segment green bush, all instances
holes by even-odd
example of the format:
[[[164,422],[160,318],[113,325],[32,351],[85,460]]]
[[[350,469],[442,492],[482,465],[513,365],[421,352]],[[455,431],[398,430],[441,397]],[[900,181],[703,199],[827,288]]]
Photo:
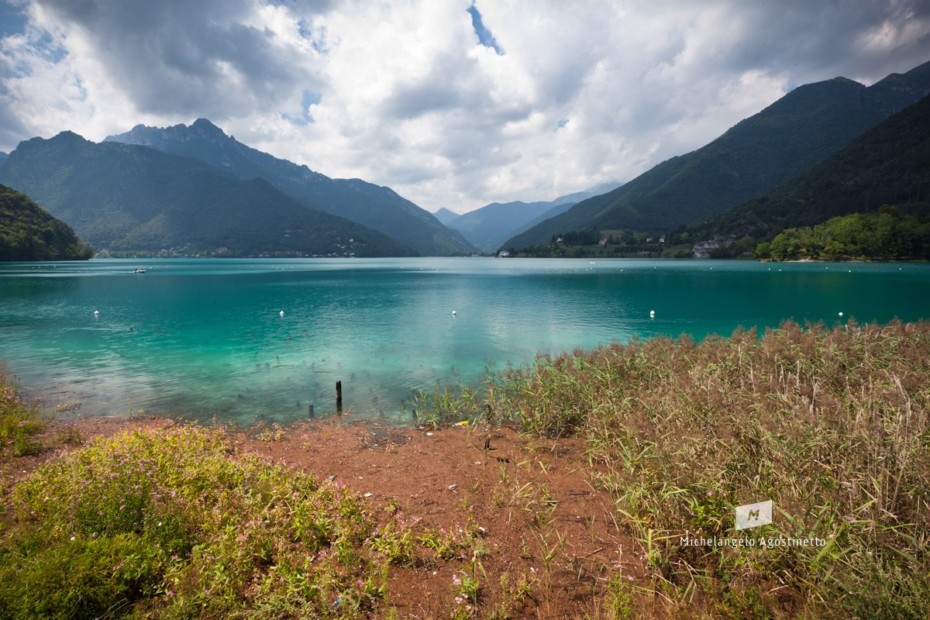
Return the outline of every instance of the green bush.
[[[319,486],[312,477],[280,468],[256,457],[233,456],[221,433],[189,427],[168,430],[131,432],[98,441],[46,464],[14,489],[9,530],[0,552],[0,615],[11,617],[76,617],[117,616],[157,609],[159,616],[227,616],[260,610],[268,617],[299,614],[307,617],[350,616],[371,608],[383,591],[381,560],[362,545],[375,531],[376,525],[353,496],[334,485]]]
[[[32,551],[24,547],[6,550],[0,571],[0,607],[3,617],[18,618],[86,618],[121,615],[128,611],[133,601],[151,593],[157,581],[156,577],[162,568],[160,555],[137,535],[121,534],[113,537],[70,541],[66,544],[42,545]]]

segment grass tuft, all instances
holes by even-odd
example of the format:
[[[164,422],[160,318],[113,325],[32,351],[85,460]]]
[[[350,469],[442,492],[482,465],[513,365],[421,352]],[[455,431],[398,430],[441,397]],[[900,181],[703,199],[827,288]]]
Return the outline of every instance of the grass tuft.
[[[23,397],[16,386],[0,366],[0,455],[24,456],[40,453],[43,448],[42,444],[38,439],[38,435],[44,430],[45,425],[39,418],[36,408]]]

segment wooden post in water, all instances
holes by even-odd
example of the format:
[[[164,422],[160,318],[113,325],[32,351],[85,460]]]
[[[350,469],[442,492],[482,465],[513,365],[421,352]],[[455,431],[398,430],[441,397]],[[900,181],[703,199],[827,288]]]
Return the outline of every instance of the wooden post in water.
[[[336,381],[336,401],[337,413],[341,413],[343,409],[342,398],[342,385],[341,381]]]
[[[315,416],[314,405],[310,404],[308,407],[308,417],[310,418],[314,418]]]

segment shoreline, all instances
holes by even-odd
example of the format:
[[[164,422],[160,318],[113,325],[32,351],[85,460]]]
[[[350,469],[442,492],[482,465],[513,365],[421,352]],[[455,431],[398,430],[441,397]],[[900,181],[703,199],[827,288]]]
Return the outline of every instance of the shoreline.
[[[7,540],[42,535],[49,547],[23,568],[0,552],[0,613],[4,602],[4,578],[31,592],[28,574],[70,549],[72,516],[60,524],[55,519],[83,501],[102,506],[130,532],[160,537],[162,521],[180,509],[211,535],[192,544],[201,551],[173,559],[171,571],[194,572],[187,582],[201,616],[285,604],[273,575],[299,567],[295,578],[340,583],[328,605],[349,595],[369,617],[679,617],[690,614],[728,617],[868,615],[920,618],[930,597],[928,541],[918,535],[930,525],[924,509],[930,476],[930,321],[879,325],[783,325],[760,336],[751,330],[703,340],[660,338],[541,358],[532,367],[503,370],[481,393],[438,391],[424,398],[420,427],[408,428],[329,420],[239,428],[226,424],[194,424],[159,418],[93,418],[48,424],[42,435],[43,452],[0,460]],[[311,506],[312,521],[356,529],[350,543],[323,534],[328,551],[306,551],[303,537],[286,529],[307,521],[293,506]],[[152,516],[122,522],[122,509],[140,486],[139,471],[156,485]],[[210,585],[195,576],[231,563],[244,570],[220,609]],[[327,559],[339,550],[352,558],[350,576],[338,579]],[[171,611],[178,601],[158,591],[138,604]],[[746,519],[757,519],[766,505],[769,515],[745,534]],[[242,558],[236,539],[257,544]],[[122,533],[98,544],[123,544]],[[23,500],[32,512],[15,518]],[[84,485],[103,488],[83,497]],[[96,521],[82,535],[100,531]],[[255,579],[271,588],[255,591]]]

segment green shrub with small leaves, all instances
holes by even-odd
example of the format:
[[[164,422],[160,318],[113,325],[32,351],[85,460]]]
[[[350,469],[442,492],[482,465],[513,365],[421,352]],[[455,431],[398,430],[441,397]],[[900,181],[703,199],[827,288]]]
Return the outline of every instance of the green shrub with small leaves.
[[[14,489],[8,535],[0,548],[0,615],[7,617],[93,617],[131,614],[176,617],[217,617],[259,613],[269,616],[350,617],[371,609],[383,592],[381,560],[363,545],[377,527],[351,493],[333,484],[319,485],[312,477],[284,469],[256,457],[233,455],[221,432],[180,426],[172,429],[132,432],[97,441],[45,464]]]

